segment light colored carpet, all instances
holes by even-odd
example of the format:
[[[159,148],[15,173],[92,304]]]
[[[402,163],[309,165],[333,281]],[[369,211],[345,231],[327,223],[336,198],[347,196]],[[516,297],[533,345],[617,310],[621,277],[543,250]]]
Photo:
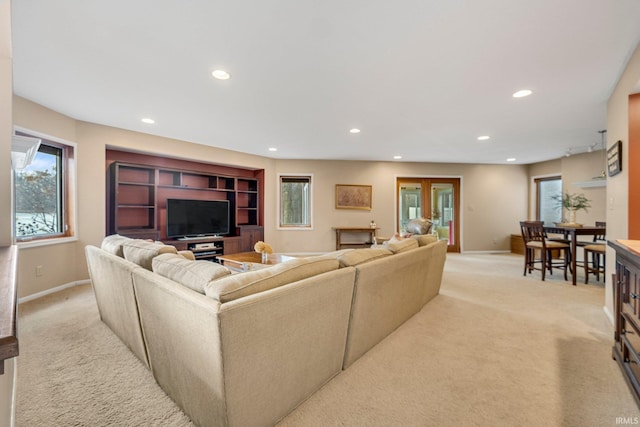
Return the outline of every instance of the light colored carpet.
[[[18,327],[20,354],[17,360],[18,381],[17,386],[16,423],[18,427],[29,426],[193,426],[191,422],[157,385],[151,374],[100,319],[94,297],[90,285],[83,285],[19,305]]]
[[[523,278],[521,255],[465,255],[455,254],[448,256],[441,293],[420,312],[280,422],[279,427],[304,426],[615,426],[617,417],[640,417],[640,413],[616,363],[612,359],[613,330],[603,311],[604,287],[596,284],[572,286],[557,273],[544,283],[539,280],[539,272]],[[21,354],[18,360],[18,425],[143,425],[184,426],[190,423],[155,384],[149,373],[99,320],[90,287],[83,286],[21,305],[19,326]]]

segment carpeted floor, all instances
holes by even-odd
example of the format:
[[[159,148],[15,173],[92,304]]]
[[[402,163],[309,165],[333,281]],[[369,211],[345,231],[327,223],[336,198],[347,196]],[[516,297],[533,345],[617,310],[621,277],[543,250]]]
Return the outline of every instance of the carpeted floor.
[[[616,364],[611,358],[612,328],[603,311],[604,287],[596,284],[572,286],[557,273],[545,282],[539,281],[539,272],[523,278],[521,255],[468,255],[452,254],[447,260],[441,293],[420,312],[280,422],[279,427],[310,426],[615,426],[617,417],[640,417],[640,413]],[[90,286],[82,286],[20,305],[17,420],[18,426],[125,425],[190,426],[190,422],[156,385],[149,373],[99,319]]]
[[[20,305],[18,327],[20,354],[17,361],[18,380],[17,385],[16,426],[192,426],[190,420],[164,393],[144,366],[99,318],[96,304],[90,285],[82,285]]]

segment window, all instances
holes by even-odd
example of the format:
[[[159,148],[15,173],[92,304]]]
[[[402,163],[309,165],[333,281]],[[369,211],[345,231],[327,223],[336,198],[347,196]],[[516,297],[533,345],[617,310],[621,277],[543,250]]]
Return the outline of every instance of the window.
[[[562,194],[562,182],[561,177],[557,176],[551,177],[539,178],[535,179],[536,189],[536,219],[544,222],[545,225],[552,225],[556,222],[562,222],[562,210],[558,208],[558,202],[552,197]]]
[[[279,229],[312,229],[312,175],[308,174],[285,175],[281,174],[279,177]]]
[[[21,170],[14,171],[14,216],[13,220],[14,234],[16,242],[22,242],[74,236],[74,208],[73,203],[75,192],[71,188],[74,181],[73,170],[75,146],[70,143],[57,140],[46,136],[26,132],[16,131],[17,135],[40,138],[42,142],[35,157],[30,165]]]

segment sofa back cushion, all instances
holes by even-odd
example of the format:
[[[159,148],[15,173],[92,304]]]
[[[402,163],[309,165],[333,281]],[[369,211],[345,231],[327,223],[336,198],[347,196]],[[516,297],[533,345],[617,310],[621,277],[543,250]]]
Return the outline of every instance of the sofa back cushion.
[[[152,271],[152,261],[154,257],[164,253],[170,253],[177,254],[177,250],[174,246],[166,245],[159,243],[136,239],[127,240],[123,245],[123,250],[124,258],[148,270]]]
[[[118,234],[114,234],[105,237],[102,242],[101,249],[107,252],[120,257],[124,257],[123,250],[123,244],[128,241],[133,240],[129,238]]]
[[[437,241],[438,240],[437,236],[430,234],[427,234],[423,235],[415,235],[411,236],[411,238],[417,241],[420,247],[425,246],[426,246]]]
[[[372,248],[368,249],[357,249],[351,250],[342,254],[337,258],[340,263],[340,267],[356,266],[360,264],[394,254],[392,252],[386,249],[382,248]]]
[[[339,264],[338,260],[332,257],[322,256],[295,259],[264,269],[235,274],[212,281],[205,286],[205,294],[223,303],[288,284],[329,271],[337,269]]]
[[[415,249],[419,247],[418,241],[414,239],[410,238],[399,240],[391,240],[386,243],[386,248],[395,254]]]
[[[211,281],[231,274],[230,270],[219,264],[208,261],[194,261],[186,258],[179,254],[166,253],[156,256],[152,261],[152,271],[204,295],[204,286]]]

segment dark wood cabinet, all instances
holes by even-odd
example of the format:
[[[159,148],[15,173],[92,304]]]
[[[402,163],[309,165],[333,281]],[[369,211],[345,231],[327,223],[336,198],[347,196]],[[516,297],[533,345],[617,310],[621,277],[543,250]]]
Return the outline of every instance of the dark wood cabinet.
[[[613,358],[617,361],[628,384],[640,407],[640,241],[617,240],[608,242],[609,246],[616,250],[616,264],[613,287],[614,295],[615,343],[613,347]]]
[[[246,225],[240,227],[241,232],[240,235],[241,235],[240,246],[238,252],[250,252],[255,250],[254,246],[256,242],[264,240],[264,232],[263,227]]]
[[[113,183],[110,194],[110,204],[111,208],[108,217],[109,234],[117,233],[133,237],[159,239],[156,224],[156,170],[148,167],[123,164],[114,164],[111,173],[111,179]]]
[[[190,239],[186,245],[178,241],[168,240],[166,219],[167,199],[222,200],[230,201],[230,232],[228,236],[214,240],[220,244],[219,252],[228,254],[252,250],[256,240],[263,240],[263,179],[264,171],[196,162],[107,149],[107,234],[119,234],[131,237],[166,241],[182,249],[191,249],[197,243]],[[201,258],[216,256],[210,251],[202,251]],[[206,241],[214,241],[212,237]]]

